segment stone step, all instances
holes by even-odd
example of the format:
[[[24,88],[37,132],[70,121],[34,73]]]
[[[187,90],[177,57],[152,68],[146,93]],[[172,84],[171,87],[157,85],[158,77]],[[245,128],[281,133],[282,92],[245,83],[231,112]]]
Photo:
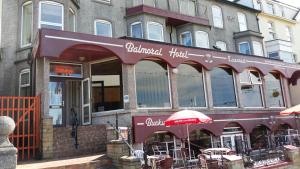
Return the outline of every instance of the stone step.
[[[31,161],[23,163],[21,163],[17,165],[17,169],[115,169],[115,168],[112,164],[112,160],[109,158],[104,154],[99,154],[101,155],[96,155],[84,156],[68,158],[64,159],[46,160],[41,160]]]

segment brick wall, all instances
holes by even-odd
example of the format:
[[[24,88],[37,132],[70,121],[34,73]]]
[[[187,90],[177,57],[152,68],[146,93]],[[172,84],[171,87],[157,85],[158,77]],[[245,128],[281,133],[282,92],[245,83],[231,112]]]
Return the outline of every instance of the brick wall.
[[[53,150],[54,158],[66,157],[82,155],[95,153],[104,152],[106,149],[106,126],[104,125],[90,125],[88,126],[79,126],[78,131],[78,143],[79,145],[78,149],[75,149],[74,142],[74,138],[71,137],[71,135],[72,127],[54,127],[53,132]]]

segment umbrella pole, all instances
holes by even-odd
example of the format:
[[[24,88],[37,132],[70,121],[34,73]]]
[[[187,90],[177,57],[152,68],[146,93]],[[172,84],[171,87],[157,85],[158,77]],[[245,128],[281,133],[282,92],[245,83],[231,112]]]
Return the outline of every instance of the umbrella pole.
[[[188,127],[189,125],[187,123],[187,130],[188,142],[189,156],[190,161],[191,159],[191,151],[190,144],[189,131]]]

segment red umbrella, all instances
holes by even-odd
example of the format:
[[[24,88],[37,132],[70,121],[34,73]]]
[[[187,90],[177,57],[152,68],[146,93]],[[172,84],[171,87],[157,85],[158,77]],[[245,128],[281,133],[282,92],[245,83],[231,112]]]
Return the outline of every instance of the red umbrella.
[[[282,116],[289,115],[299,115],[300,113],[300,104],[298,105],[297,105],[293,107],[291,107],[285,110],[280,112],[280,115],[284,115]]]
[[[173,113],[165,122],[165,126],[168,126],[186,124],[187,126],[187,134],[188,138],[189,154],[191,155],[190,144],[189,134],[188,125],[191,124],[212,123],[212,119],[204,114],[200,112],[192,110],[183,110]],[[191,156],[190,157],[191,160]]]

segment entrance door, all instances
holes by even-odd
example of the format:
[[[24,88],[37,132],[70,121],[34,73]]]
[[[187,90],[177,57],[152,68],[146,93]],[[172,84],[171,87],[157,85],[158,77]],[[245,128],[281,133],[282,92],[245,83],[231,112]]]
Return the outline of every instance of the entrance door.
[[[64,101],[63,97],[64,87],[64,82],[54,81],[50,82],[49,83],[49,87],[48,85],[49,91],[49,114],[53,119],[53,125],[62,125],[63,123],[63,111]]]
[[[243,134],[234,134],[230,135],[222,135],[221,138],[221,143],[222,147],[229,148],[233,150],[233,151],[237,151],[237,149],[236,140],[240,140],[243,141]]]
[[[90,80],[91,79],[87,78],[82,81],[82,124],[85,125],[91,124],[91,114],[90,97]]]

